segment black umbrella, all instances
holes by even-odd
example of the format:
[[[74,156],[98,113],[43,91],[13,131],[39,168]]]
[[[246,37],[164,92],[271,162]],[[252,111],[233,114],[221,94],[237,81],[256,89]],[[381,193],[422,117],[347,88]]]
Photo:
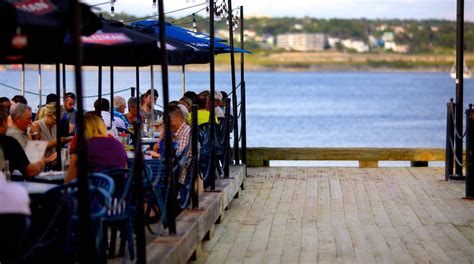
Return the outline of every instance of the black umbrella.
[[[70,19],[72,16],[72,0],[7,0],[0,3],[0,63],[55,63],[60,61],[61,50],[63,46],[63,40],[66,32],[71,30],[72,26]],[[92,12],[88,6],[81,4],[82,12],[82,18],[81,33],[84,35],[90,35],[101,27],[100,19]]]

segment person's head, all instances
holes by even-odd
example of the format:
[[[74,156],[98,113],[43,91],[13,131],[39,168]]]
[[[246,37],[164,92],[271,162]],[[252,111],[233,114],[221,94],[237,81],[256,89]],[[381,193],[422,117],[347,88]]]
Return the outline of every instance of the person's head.
[[[3,105],[8,111],[9,112],[11,104],[10,100],[6,97],[0,97],[0,105]]]
[[[108,100],[104,98],[99,99],[101,100],[97,99],[94,103],[94,107],[95,111],[100,113],[102,111],[110,111],[110,104]]]
[[[210,94],[202,92],[204,93],[202,93],[198,94],[196,98],[196,104],[197,104],[199,109],[206,109],[207,106],[208,96]]]
[[[191,111],[191,108],[193,103],[191,99],[186,97],[184,97],[180,99],[179,102],[182,105],[189,111],[187,112]]]
[[[188,91],[184,93],[183,96],[184,97],[191,99],[192,102],[195,103],[197,94],[193,91]]]
[[[53,103],[53,102],[56,103],[58,99],[57,95],[53,93],[51,93],[47,95],[46,100],[46,104]]]
[[[28,103],[25,97],[21,95],[16,95],[12,98],[11,102],[12,101],[16,104],[21,103],[27,105],[28,105]]]
[[[102,118],[93,112],[89,112],[85,114],[84,115],[84,135],[86,139],[88,139],[99,136],[107,136],[107,129]]]
[[[135,97],[130,97],[128,101],[128,112],[131,113],[132,116],[137,116],[138,114],[137,102],[137,98]]]
[[[124,98],[120,96],[115,96],[114,99],[114,107],[117,108],[120,113],[124,113],[125,111],[126,106],[126,102]]]
[[[70,92],[69,92],[64,95],[63,103],[64,107],[65,108],[67,112],[71,112],[75,109],[74,108],[76,101],[76,97],[74,93]]]
[[[8,129],[8,120],[9,114],[8,110],[5,106],[1,105],[0,106],[0,135],[4,135],[5,134],[7,129]]]
[[[224,101],[228,96],[227,92],[223,91],[220,91],[220,92],[222,96],[222,101]]]
[[[11,115],[12,121],[15,127],[16,127],[22,131],[26,132],[29,126],[31,125],[32,121],[32,111],[30,107],[24,104],[18,102],[12,111]]]
[[[143,102],[144,106],[151,107],[155,104],[156,104],[158,97],[158,93],[156,89],[154,91],[154,101],[152,104],[151,97],[151,89],[149,89],[144,95],[144,97]]]
[[[181,126],[185,120],[184,119],[183,113],[181,109],[178,105],[179,104],[170,104],[168,108],[169,109],[170,121],[171,130],[174,132],[176,132]]]
[[[55,125],[56,123],[56,103],[51,103],[44,106],[44,115],[43,119],[45,119],[45,123],[49,124],[50,125]]]

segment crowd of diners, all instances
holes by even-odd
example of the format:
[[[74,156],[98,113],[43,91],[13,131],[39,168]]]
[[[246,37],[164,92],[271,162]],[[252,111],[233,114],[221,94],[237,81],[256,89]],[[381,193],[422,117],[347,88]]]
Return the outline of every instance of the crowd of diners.
[[[34,113],[25,97],[17,95],[11,99],[0,97],[0,169],[0,227],[5,216],[18,215],[28,217],[30,213],[28,195],[22,186],[10,180],[14,175],[28,181],[44,171],[54,169],[58,170],[56,147],[59,139],[62,148],[66,148],[70,158],[65,176],[65,185],[78,178],[78,144],[75,107],[76,97],[74,93],[69,93],[64,94],[61,105],[57,106],[58,97],[54,94],[49,94],[46,99],[46,103]],[[154,108],[158,99],[158,92],[154,89],[154,96],[150,96],[153,90],[149,90],[140,96],[126,99],[120,96],[115,96],[112,107],[106,98],[97,99],[94,103],[94,110],[83,114],[84,135],[86,143],[87,173],[99,172],[114,168],[126,168],[128,159],[125,147],[113,134],[118,130],[133,134],[133,123],[140,117],[144,124],[148,123],[159,131],[155,145],[144,151],[146,158],[153,159],[164,158],[164,129],[162,112]],[[170,126],[175,156],[190,155],[191,128],[190,126],[192,118],[191,109],[193,104],[198,105],[198,126],[209,122],[210,112],[210,94],[208,90],[198,93],[188,91],[180,99],[169,103]],[[46,150],[43,157],[33,162],[29,160],[25,152],[28,142],[36,140],[47,141]],[[216,119],[224,117],[224,100],[228,95],[224,92],[216,92],[214,96]],[[177,181],[182,185],[187,177],[188,168],[184,168]],[[60,129],[61,138],[57,139],[57,129]],[[58,106],[61,115],[58,121],[57,113]],[[151,124],[152,115],[157,122]],[[4,241],[0,241],[2,246]]]

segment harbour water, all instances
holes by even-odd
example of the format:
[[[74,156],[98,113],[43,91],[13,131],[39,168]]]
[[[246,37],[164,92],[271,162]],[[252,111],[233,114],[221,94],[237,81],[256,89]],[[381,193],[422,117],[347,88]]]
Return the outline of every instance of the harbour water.
[[[246,74],[247,92],[247,130],[249,147],[415,147],[445,147],[446,104],[450,97],[455,97],[455,85],[448,73],[399,73],[323,72],[294,73],[270,72],[250,72]],[[205,72],[187,72],[186,77],[186,90],[200,91],[209,88],[209,75]],[[115,90],[122,90],[135,85],[135,71],[117,71],[115,75]],[[97,72],[87,70],[84,74],[85,96],[93,96],[97,94]],[[21,88],[21,71],[5,71],[0,73],[0,83]],[[178,100],[181,94],[182,77],[180,72],[170,72],[170,91],[172,100]],[[54,71],[43,71],[43,96],[54,91]],[[216,89],[230,92],[230,73],[218,72],[216,78]],[[470,103],[474,103],[474,80],[465,80],[464,109]],[[28,91],[37,92],[37,71],[29,70],[26,75],[26,86]],[[150,88],[150,76],[148,68],[142,68],[140,91]],[[103,87],[104,94],[109,92],[109,72],[104,70]],[[2,86],[2,96],[11,97],[19,92]],[[155,88],[161,93],[161,83],[160,72],[155,72]],[[72,71],[67,73],[67,87],[74,87]],[[38,104],[38,96],[26,95],[33,107]],[[85,99],[86,107],[91,109],[95,97]],[[130,95],[130,91],[119,93],[127,99]]]

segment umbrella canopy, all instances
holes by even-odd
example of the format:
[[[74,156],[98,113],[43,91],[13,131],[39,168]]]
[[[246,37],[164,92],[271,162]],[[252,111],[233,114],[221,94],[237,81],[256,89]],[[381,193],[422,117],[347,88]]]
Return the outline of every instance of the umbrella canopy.
[[[191,31],[184,28],[173,25],[169,23],[166,23],[166,32],[167,38],[173,39],[181,41],[190,45],[196,49],[210,49],[210,39],[209,35],[203,33]],[[146,20],[142,21],[137,21],[130,24],[135,27],[146,28],[152,29],[155,34],[159,34],[158,21],[154,20]],[[214,43],[215,47],[215,54],[219,54],[226,53],[230,52],[230,46],[224,43],[224,39],[216,38]],[[234,51],[240,53],[250,53],[249,51],[234,47]]]
[[[72,30],[72,0],[8,0],[0,2],[0,63],[55,63],[60,61],[61,50],[63,45],[63,40],[67,31]],[[81,4],[82,12],[82,19],[83,23],[81,27],[83,35],[90,35],[101,27],[100,19],[92,12],[88,6]]]

